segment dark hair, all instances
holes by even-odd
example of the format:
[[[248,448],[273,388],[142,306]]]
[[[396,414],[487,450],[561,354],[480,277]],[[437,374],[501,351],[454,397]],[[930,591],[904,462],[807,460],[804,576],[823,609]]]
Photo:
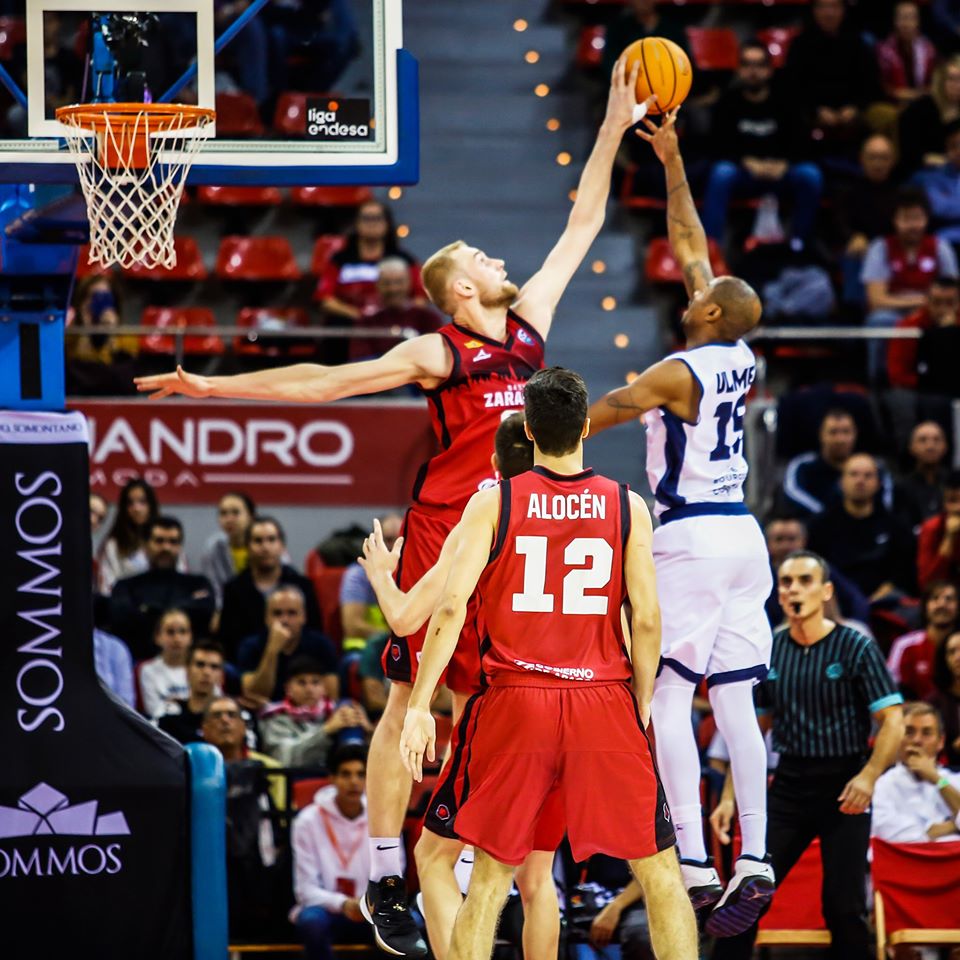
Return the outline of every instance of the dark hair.
[[[920,610],[921,614],[921,625],[925,628],[928,624],[926,608],[928,603],[933,599],[936,594],[945,589],[953,589],[956,594],[960,594],[955,584],[946,580],[934,580],[928,584],[922,593],[921,598]]]
[[[808,525],[806,519],[798,514],[787,512],[772,512],[765,518],[763,526],[765,532],[773,523],[799,523],[807,535],[808,531]]]
[[[820,421],[820,427],[827,419],[848,419],[852,421],[856,430],[857,427],[856,418],[848,409],[841,407],[832,407],[827,409]]]
[[[953,469],[948,472],[943,485],[945,490],[960,490],[960,470],[956,469]]]
[[[895,203],[895,212],[907,209],[918,208],[922,208],[927,216],[931,215],[929,200],[925,191],[921,187],[911,186],[904,186],[897,191]]]
[[[495,434],[495,449],[500,474],[505,478],[511,478],[531,469],[533,465],[533,445],[526,435],[524,417],[520,412],[510,415],[501,422]]]
[[[192,623],[186,611],[179,607],[174,606],[164,610],[157,619],[154,625],[153,634],[155,639],[159,634],[163,623],[167,617],[173,614],[179,614],[185,617],[188,621],[192,634]]]
[[[202,714],[202,722],[205,723],[209,716],[214,704],[225,701],[232,702],[238,713],[242,713],[242,709],[237,699],[229,694],[222,693],[222,694],[213,696],[204,708]]]
[[[254,526],[268,523],[273,525],[276,529],[281,543],[286,544],[286,537],[284,529],[278,520],[271,516],[265,515],[255,515],[248,526],[245,535],[245,544],[249,545]]]
[[[362,762],[366,767],[368,750],[364,744],[358,743],[348,743],[334,749],[331,753],[328,762],[328,767],[331,775],[335,775],[345,763],[357,761]]]
[[[328,672],[316,658],[306,655],[294,657],[287,666],[284,683],[298,676],[312,674],[323,676]]]
[[[134,553],[143,546],[149,531],[149,524],[158,515],[159,509],[157,496],[151,485],[142,478],[138,477],[127,482],[122,489],[118,498],[116,514],[106,540],[113,539],[121,556],[126,557]],[[148,503],[149,513],[147,521],[142,525],[136,525],[129,518],[129,503],[132,492],[138,489],[142,490]]]
[[[355,218],[359,217],[362,210],[372,205],[380,207],[385,217],[386,225],[386,231],[383,240],[384,249],[383,254],[379,259],[385,259],[392,256],[401,256],[404,260],[408,259],[400,249],[397,236],[395,219],[391,207],[385,202],[376,198],[371,198],[358,206],[355,212]],[[350,228],[346,236],[346,243],[343,249],[332,257],[332,261],[339,265],[357,261],[360,255],[359,250],[359,238],[355,223]]]
[[[525,385],[525,418],[538,449],[547,455],[560,456],[575,450],[580,440],[588,410],[588,392],[584,381],[577,373],[558,366],[538,370]]]
[[[956,636],[960,635],[960,629],[947,636],[935,649],[933,664],[933,673],[932,677],[934,684],[941,693],[949,694],[955,681],[954,675],[951,671],[947,661],[947,648],[951,639]]]
[[[804,549],[790,552],[781,562],[780,568],[789,561],[797,559],[810,559],[814,561],[820,569],[822,577],[822,582],[826,583],[830,581],[830,569],[826,560],[819,554],[811,550]],[[777,572],[779,575],[779,568]]]
[[[158,515],[151,520],[147,527],[147,534],[148,540],[152,535],[154,530],[158,528],[165,529],[176,529],[182,540],[183,534],[183,527],[180,520],[170,515]]]
[[[233,497],[241,500],[244,504],[252,519],[256,514],[256,504],[249,494],[243,491],[231,490],[221,495],[218,499],[218,506],[225,499],[229,497]]]
[[[204,651],[218,654],[225,662],[226,658],[224,647],[217,641],[210,639],[200,639],[193,642],[188,651],[186,660],[188,667],[192,662],[195,653]]]

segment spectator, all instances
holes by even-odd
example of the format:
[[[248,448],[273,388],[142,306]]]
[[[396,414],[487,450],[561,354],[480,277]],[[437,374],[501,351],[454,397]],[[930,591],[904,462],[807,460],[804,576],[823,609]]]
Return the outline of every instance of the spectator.
[[[937,277],[932,282],[925,296],[925,303],[920,309],[901,318],[895,323],[900,328],[927,330],[940,327],[956,325],[960,319],[960,281],[953,277]],[[910,339],[892,339],[887,348],[887,370],[890,387],[914,390],[918,387],[918,363],[919,341]]]
[[[189,617],[183,610],[172,608],[165,611],[157,621],[154,634],[154,642],[160,651],[158,655],[140,664],[138,674],[140,701],[144,713],[147,717],[154,718],[161,714],[167,700],[181,699],[189,695],[186,663],[193,639]]]
[[[923,188],[928,199],[936,235],[956,247],[960,242],[960,118],[947,125],[944,130],[944,145],[945,161],[942,166],[919,171],[912,181]]]
[[[601,71],[604,78],[610,78],[616,62],[627,46],[636,41],[648,37],[661,37],[671,40],[686,51],[688,45],[685,32],[681,23],[657,7],[655,0],[628,0],[623,10],[607,25]]]
[[[388,629],[385,619],[380,611],[375,593],[360,563],[352,563],[344,572],[340,585],[339,600],[345,649],[363,649],[370,638]],[[384,541],[388,550],[392,550],[401,532],[404,518],[397,514],[388,514],[380,520]]]
[[[880,484],[876,461],[869,454],[858,453],[850,456],[844,465],[841,478],[841,500],[811,522],[810,533],[810,548],[824,556],[831,565],[850,578],[872,603],[884,601],[885,605],[895,605],[895,601],[915,590],[915,579],[912,560],[914,554],[913,539],[908,527],[877,500]]]
[[[383,651],[389,639],[389,633],[385,632],[377,637],[371,637],[362,653],[359,668],[363,706],[370,717],[375,721],[381,716],[386,706],[389,681],[386,677],[382,662]]]
[[[771,194],[792,199],[793,237],[804,242],[808,241],[813,230],[823,184],[822,174],[816,164],[796,162],[795,126],[790,122],[791,111],[778,91],[771,85],[772,69],[768,50],[763,43],[752,40],[741,47],[736,82],[723,93],[714,110],[710,140],[716,159],[710,173],[704,198],[703,223],[708,235],[722,241],[730,200],[735,196],[756,196]]]
[[[945,753],[948,766],[954,769],[960,768],[960,632],[951,635],[936,650],[934,665],[934,679],[935,691],[928,700],[938,710],[944,725],[945,743]]]
[[[873,240],[868,249],[862,266],[861,279],[865,287],[868,312],[866,320],[867,326],[892,327],[901,319],[924,305],[929,288],[937,276],[958,277],[957,257],[950,245],[929,233],[929,205],[923,190],[907,187],[900,190],[894,216],[894,234]],[[873,382],[880,382],[885,352],[883,341],[878,340],[868,343],[868,371]]]
[[[774,582],[776,580],[776,571],[789,554],[806,549],[808,537],[807,527],[803,520],[793,517],[775,517],[769,518],[764,529]],[[834,587],[834,593],[827,605],[828,615],[833,619],[843,618],[852,622],[862,631],[868,630],[865,626],[869,621],[869,603],[857,587],[846,577],[837,570],[830,570],[830,577]],[[771,627],[776,628],[783,623],[785,616],[780,604],[778,590],[775,584],[772,592],[766,603],[765,608]]]
[[[825,413],[819,428],[819,453],[810,452],[797,455],[787,465],[783,482],[782,497],[786,510],[805,516],[820,514],[838,498],[840,478],[843,466],[854,451],[857,441],[857,427],[853,415],[841,408],[832,408]]]
[[[237,665],[241,673],[243,693],[246,697],[272,701],[282,700],[290,662],[294,655],[312,657],[322,666],[325,693],[333,701],[339,696],[339,683],[337,673],[337,655],[330,640],[322,633],[307,626],[304,594],[294,584],[281,584],[268,596],[264,618],[265,626],[259,633],[247,637],[240,645],[237,657]]]
[[[204,713],[214,697],[219,695],[224,679],[224,656],[222,646],[215,641],[201,640],[193,644],[188,652],[186,669],[189,694],[186,699],[172,699],[165,702],[165,712],[156,719],[157,726],[182,744],[197,742],[203,739],[201,730]]]
[[[413,301],[411,265],[400,256],[390,256],[379,263],[376,286],[380,309],[365,322],[371,327],[394,328],[401,332],[420,334],[434,332],[444,323],[442,319],[431,307]],[[350,360],[357,360],[380,356],[397,344],[397,337],[355,337],[350,339]]]
[[[95,543],[96,537],[106,519],[110,507],[104,497],[97,493],[91,493],[89,497],[90,522],[91,526],[91,538],[94,543],[94,548],[92,558],[92,588],[94,593],[98,593],[99,575],[99,561]]]
[[[948,474],[948,469],[944,462],[948,451],[946,436],[942,427],[934,421],[923,421],[915,426],[912,430],[908,449],[914,463],[912,470],[902,478],[898,486],[898,498],[903,515],[908,518],[917,534],[923,522],[943,510],[943,490]]]
[[[916,3],[911,0],[901,0],[894,8],[893,31],[886,39],[877,44],[876,51],[881,82],[887,97],[898,104],[911,102],[921,95],[929,92],[937,56],[936,50],[930,40],[921,33],[920,12]]]
[[[112,526],[101,546],[98,559],[100,574],[99,588],[101,593],[109,594],[117,580],[146,571],[149,567],[145,546],[149,524],[155,519],[159,511],[157,498],[152,486],[140,477],[126,483],[120,494]]]
[[[346,701],[338,706],[326,693],[325,685],[326,677],[323,665],[309,657],[298,656],[290,662],[284,687],[285,696],[282,701],[268,705],[261,713],[259,721],[262,747],[265,752],[286,767],[314,766],[324,767],[331,747],[338,735],[352,728],[358,731],[360,739],[372,732],[372,726],[361,706]]]
[[[790,102],[799,113],[798,122],[803,125],[812,142],[819,144],[826,158],[842,157],[853,150],[862,128],[861,113],[867,105],[877,99],[880,91],[875,59],[855,28],[846,22],[846,12],[843,0],[813,0],[811,6],[812,20],[791,43],[784,71]]]
[[[248,554],[247,568],[225,583],[223,590],[223,604],[219,626],[219,637],[227,652],[228,659],[234,659],[240,642],[249,635],[254,625],[263,623],[266,606],[266,596],[282,584],[291,584],[299,588],[305,598],[307,626],[314,630],[321,630],[322,619],[312,582],[283,561],[286,550],[286,537],[280,522],[269,516],[256,516],[247,528],[246,543]]]
[[[926,699],[934,692],[933,669],[936,650],[958,627],[958,595],[956,585],[942,581],[934,581],[924,592],[922,600],[923,628],[906,634],[896,639],[892,645],[887,660],[888,669],[906,699]]]
[[[133,361],[139,351],[139,339],[132,335],[111,335],[108,331],[122,323],[121,312],[121,299],[115,273],[89,275],[77,283],[67,321],[68,328],[73,325],[102,328],[104,332],[86,333],[66,336],[65,344],[66,374],[66,389],[68,393],[87,396],[128,394],[133,392],[132,379],[134,375]]]
[[[388,258],[401,258],[410,266],[414,299],[423,304],[424,298],[418,265],[413,257],[398,245],[392,211],[383,201],[371,199],[358,208],[353,229],[348,235],[345,247],[335,254],[319,279],[316,295],[326,313],[341,322],[345,320],[354,323],[364,322],[382,307],[377,285],[380,262]]]
[[[120,580],[115,584],[110,602],[110,619],[115,630],[129,645],[135,660],[143,660],[154,654],[153,636],[156,623],[164,611],[174,607],[181,609],[189,616],[194,635],[206,635],[215,608],[213,588],[206,576],[179,572],[177,568],[183,548],[183,530],[180,521],[171,516],[159,516],[149,524],[146,550],[149,567],[146,572]]]
[[[943,840],[960,841],[960,774],[952,774],[938,764],[937,759],[944,746],[944,733],[941,719],[934,707],[926,703],[908,703],[904,709],[905,729],[897,764],[885,772],[876,782],[872,803],[871,836],[892,843],[918,843]]]
[[[917,574],[920,587],[924,589],[934,581],[944,580],[956,583],[960,582],[960,471],[953,470],[949,473],[944,485],[943,511],[925,521],[921,527],[918,541],[917,560]]]
[[[944,131],[947,125],[960,119],[960,57],[954,56],[939,66],[934,73],[931,94],[915,99],[901,114],[899,125],[899,137],[901,169],[908,174],[925,165],[936,166],[943,162]]]
[[[221,531],[212,535],[205,545],[200,564],[201,572],[208,577],[216,591],[218,607],[222,604],[223,587],[227,581],[246,569],[248,557],[246,538],[247,529],[256,513],[255,505],[250,496],[243,492],[233,491],[223,495],[218,501],[218,523]]]
[[[122,640],[105,631],[95,628],[93,632],[94,663],[96,672],[101,681],[120,699],[133,709],[136,704],[133,660],[129,650]]]
[[[308,960],[333,960],[332,944],[371,943],[373,935],[360,910],[359,902],[368,882],[369,860],[365,795],[366,749],[359,744],[340,748],[331,759],[332,783],[317,791],[311,804],[297,815],[292,828],[295,906],[289,914],[303,939]]]

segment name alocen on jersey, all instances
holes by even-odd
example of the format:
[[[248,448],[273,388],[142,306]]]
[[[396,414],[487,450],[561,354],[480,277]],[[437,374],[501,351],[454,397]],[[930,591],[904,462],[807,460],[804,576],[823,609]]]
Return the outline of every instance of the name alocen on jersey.
[[[597,519],[606,519],[606,498],[600,495],[590,494],[588,491],[566,495],[550,495],[542,493],[531,494],[528,505],[527,518],[556,520]]]

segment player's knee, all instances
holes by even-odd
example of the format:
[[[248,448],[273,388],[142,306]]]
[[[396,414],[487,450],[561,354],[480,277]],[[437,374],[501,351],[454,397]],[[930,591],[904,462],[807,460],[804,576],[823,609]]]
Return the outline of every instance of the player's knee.
[[[651,856],[629,861],[631,871],[643,889],[646,897],[654,896],[659,893],[672,888],[677,884],[682,885],[682,879],[679,867],[679,863],[675,849],[671,847]]]
[[[452,871],[463,848],[459,842],[445,839],[440,837],[428,830],[424,829],[414,849],[414,857],[418,872],[422,876],[439,864],[447,867]]]
[[[555,891],[551,868],[552,864],[548,861],[542,863],[532,861],[526,863],[516,870],[515,882],[524,903],[530,902],[542,895]]]

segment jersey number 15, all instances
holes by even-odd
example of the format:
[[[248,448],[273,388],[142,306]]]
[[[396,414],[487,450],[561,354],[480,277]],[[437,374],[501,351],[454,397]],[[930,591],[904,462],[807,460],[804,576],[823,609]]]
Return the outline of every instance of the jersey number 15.
[[[710,462],[730,459],[732,454],[739,454],[742,448],[744,424],[745,404],[745,394],[734,401],[726,401],[719,404],[716,409],[714,417],[717,421],[717,444],[710,454]]]
[[[572,567],[563,579],[561,613],[576,615],[604,615],[608,613],[608,595],[586,595],[584,591],[601,589],[609,583],[612,573],[613,549],[605,539],[584,537],[572,540],[564,549],[563,560],[566,567]],[[545,592],[548,556],[548,538],[544,536],[527,536],[516,536],[516,554],[524,557],[523,591],[512,595],[512,610],[516,612],[551,613],[555,608],[555,596]],[[580,566],[588,561],[592,561],[589,567]]]

